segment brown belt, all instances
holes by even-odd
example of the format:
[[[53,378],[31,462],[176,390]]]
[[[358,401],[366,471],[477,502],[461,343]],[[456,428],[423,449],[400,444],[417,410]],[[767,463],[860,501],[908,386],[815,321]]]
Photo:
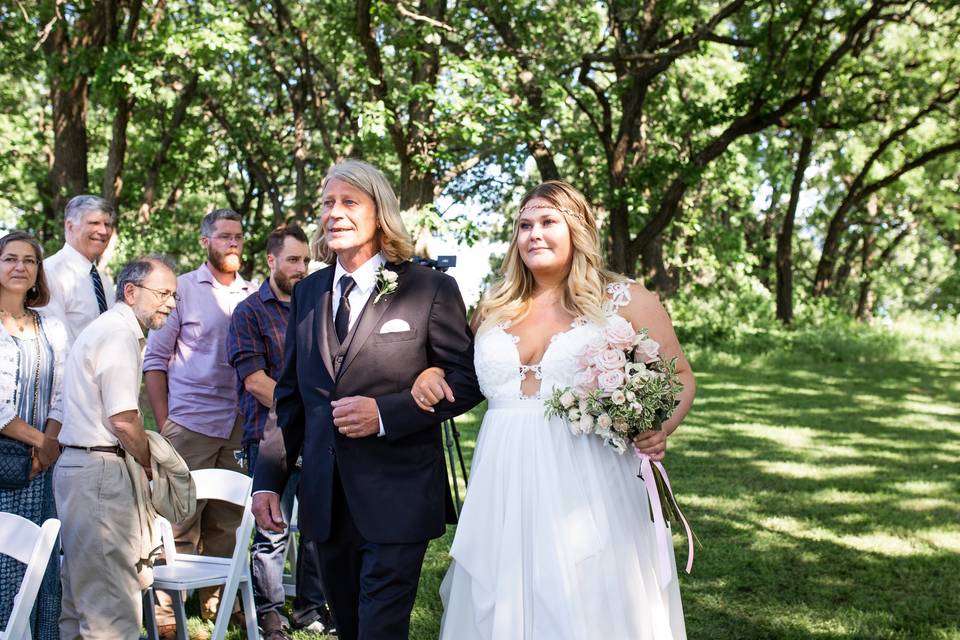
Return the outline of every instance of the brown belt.
[[[85,451],[88,452],[96,452],[111,453],[122,458],[125,457],[126,453],[122,447],[118,446],[97,446],[87,447],[71,445],[62,445],[63,448],[67,448]]]

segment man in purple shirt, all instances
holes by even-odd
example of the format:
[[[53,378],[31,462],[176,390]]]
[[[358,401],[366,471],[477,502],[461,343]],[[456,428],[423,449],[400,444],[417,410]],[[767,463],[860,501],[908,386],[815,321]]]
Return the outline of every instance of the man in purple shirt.
[[[150,332],[144,358],[144,380],[150,404],[161,432],[175,447],[191,469],[222,468],[243,472],[233,454],[240,448],[242,427],[238,415],[235,373],[227,360],[226,341],[231,316],[236,306],[257,289],[238,274],[243,241],[243,233],[240,214],[228,209],[217,209],[203,217],[201,228],[201,244],[207,250],[208,260],[194,271],[179,276],[177,289],[180,299],[164,328]],[[234,505],[213,501],[198,509],[196,515],[173,528],[178,552],[228,557],[232,554],[242,511]],[[173,637],[176,627],[170,597],[158,591],[157,623],[162,637]],[[201,615],[206,620],[215,619],[221,588],[200,589]]]
[[[240,408],[244,424],[243,443],[249,475],[253,475],[264,429],[276,428],[276,418],[271,411],[275,386],[283,365],[284,338],[289,314],[289,303],[294,285],[307,275],[310,254],[307,236],[298,225],[280,226],[268,236],[266,246],[270,277],[259,290],[240,303],[232,315],[227,344],[229,362],[236,369]],[[289,638],[283,628],[282,613],[285,601],[283,572],[289,537],[288,530],[278,533],[257,528],[251,552],[252,574],[258,621],[263,633],[263,640],[283,640]],[[315,544],[301,537],[296,569],[296,595],[292,610],[293,627],[329,633],[332,626],[320,583]],[[299,470],[295,470],[288,481],[280,506],[289,520],[299,482]]]

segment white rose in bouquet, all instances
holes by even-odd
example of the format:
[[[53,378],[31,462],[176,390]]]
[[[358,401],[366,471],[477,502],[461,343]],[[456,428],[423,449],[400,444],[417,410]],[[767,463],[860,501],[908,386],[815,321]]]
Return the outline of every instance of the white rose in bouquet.
[[[618,390],[613,391],[609,399],[616,405],[621,405],[625,403],[627,399],[626,395],[621,390],[617,389]]]
[[[579,425],[581,433],[585,434],[592,431],[595,423],[594,418],[591,414],[587,413],[583,413],[581,417]]]

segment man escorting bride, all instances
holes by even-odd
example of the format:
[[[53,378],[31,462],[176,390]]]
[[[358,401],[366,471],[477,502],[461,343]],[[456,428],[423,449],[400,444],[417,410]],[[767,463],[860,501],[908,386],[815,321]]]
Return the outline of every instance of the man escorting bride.
[[[523,198],[502,270],[504,278],[483,297],[471,324],[477,332],[474,363],[480,387],[489,404],[478,437],[467,497],[451,550],[453,561],[440,590],[445,609],[440,637],[449,640],[559,640],[564,639],[653,640],[686,638],[680,595],[673,553],[666,576],[658,564],[656,534],[643,484],[637,477],[639,462],[633,455],[618,455],[598,437],[572,435],[562,418],[544,418],[544,402],[554,389],[574,386],[577,351],[601,333],[614,313],[624,317],[636,330],[646,328],[665,359],[677,358],[677,373],[684,386],[676,410],[660,432],[648,432],[634,441],[637,450],[658,461],[665,454],[667,438],[689,412],[695,393],[695,381],[668,316],[655,294],[604,267],[595,219],[585,198],[568,184],[553,181],[541,184]],[[432,367],[420,376],[410,392],[423,408],[451,396],[440,369]]]

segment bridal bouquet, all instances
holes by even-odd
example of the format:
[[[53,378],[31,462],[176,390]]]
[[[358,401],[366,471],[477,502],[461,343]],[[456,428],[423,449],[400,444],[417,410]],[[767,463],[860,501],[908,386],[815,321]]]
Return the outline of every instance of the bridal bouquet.
[[[559,416],[567,419],[571,432],[575,435],[594,434],[603,438],[606,444],[622,454],[632,450],[631,441],[637,435],[648,430],[660,430],[662,425],[673,413],[682,386],[676,374],[676,357],[665,361],[659,353],[660,344],[649,337],[646,329],[635,332],[629,322],[620,316],[613,316],[605,330],[584,346],[577,356],[577,372],[573,388],[556,389],[546,402],[547,416]]]
[[[546,417],[558,416],[566,420],[573,435],[595,435],[601,437],[607,445],[621,454],[631,451],[641,460],[639,477],[643,480],[651,507],[651,517],[658,524],[661,568],[666,576],[669,572],[669,556],[672,552],[668,521],[681,522],[687,532],[688,544],[687,572],[691,572],[693,557],[693,534],[676,501],[665,469],[662,464],[637,451],[632,444],[633,438],[642,432],[661,429],[663,424],[673,414],[683,387],[676,373],[676,358],[665,360],[660,353],[660,345],[650,338],[646,329],[635,331],[629,321],[615,314],[602,332],[585,345],[577,354],[577,370],[573,387],[555,389],[545,404]]]

